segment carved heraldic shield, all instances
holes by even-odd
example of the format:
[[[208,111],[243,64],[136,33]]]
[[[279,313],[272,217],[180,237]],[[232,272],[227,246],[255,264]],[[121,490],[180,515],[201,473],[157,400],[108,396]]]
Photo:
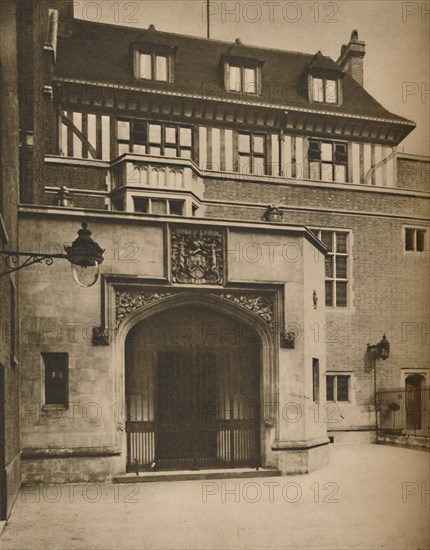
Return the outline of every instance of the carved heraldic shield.
[[[201,284],[223,284],[224,257],[224,235],[220,232],[209,230],[173,228],[171,233],[172,279],[174,283]]]

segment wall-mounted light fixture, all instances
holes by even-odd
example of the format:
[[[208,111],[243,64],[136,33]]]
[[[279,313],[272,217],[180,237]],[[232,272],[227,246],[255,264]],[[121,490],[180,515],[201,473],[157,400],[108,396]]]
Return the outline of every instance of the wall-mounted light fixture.
[[[384,334],[380,342],[374,345],[367,344],[367,352],[373,356],[374,360],[379,359],[385,360],[389,357],[390,351],[390,346],[389,342]]]
[[[100,272],[100,266],[103,261],[103,255],[104,251],[91,237],[91,232],[88,228],[87,221],[82,221],[82,228],[78,232],[78,236],[71,246],[64,246],[65,254],[48,254],[31,252],[7,251],[0,251],[0,256],[5,257],[6,269],[0,275],[2,277],[23,269],[37,263],[44,263],[51,266],[56,259],[67,259],[71,264],[73,275],[75,280],[80,286],[87,287],[93,286],[98,280]]]
[[[388,359],[390,352],[390,346],[389,342],[384,334],[380,342],[374,345],[367,344],[367,353],[369,357],[373,360],[374,384],[374,397],[375,419],[375,425],[376,437],[378,434],[378,426],[377,403],[377,376],[376,361],[381,359],[384,360]]]

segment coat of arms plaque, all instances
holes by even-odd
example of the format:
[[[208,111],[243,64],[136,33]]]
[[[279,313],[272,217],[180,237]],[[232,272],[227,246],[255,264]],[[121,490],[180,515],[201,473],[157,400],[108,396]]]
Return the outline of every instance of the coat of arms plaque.
[[[173,228],[171,234],[172,268],[172,278],[174,283],[201,284],[223,284],[224,254],[224,237],[222,232],[198,229],[185,229]]]

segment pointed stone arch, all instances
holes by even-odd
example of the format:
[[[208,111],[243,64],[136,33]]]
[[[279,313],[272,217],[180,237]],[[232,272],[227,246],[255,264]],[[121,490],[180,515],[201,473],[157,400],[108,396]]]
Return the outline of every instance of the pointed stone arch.
[[[261,407],[260,430],[260,443],[262,464],[264,465],[269,450],[268,445],[267,429],[277,423],[277,416],[278,390],[276,382],[277,376],[277,365],[275,349],[275,333],[273,329],[275,312],[273,307],[273,317],[259,315],[256,307],[250,305],[260,302],[250,301],[243,298],[245,293],[231,293],[215,294],[205,291],[183,291],[175,293],[173,289],[162,290],[152,295],[146,304],[135,308],[126,315],[122,316],[118,325],[114,348],[116,371],[116,394],[123,411],[126,407],[125,388],[125,348],[127,336],[132,328],[138,324],[160,313],[172,311],[189,306],[199,306],[223,315],[240,323],[255,333],[258,337],[260,353],[259,363],[260,381],[260,403]],[[124,429],[118,436],[125,469],[125,463],[127,452],[126,434]],[[254,301],[258,296],[258,292],[247,293]],[[274,293],[271,298],[275,304]]]

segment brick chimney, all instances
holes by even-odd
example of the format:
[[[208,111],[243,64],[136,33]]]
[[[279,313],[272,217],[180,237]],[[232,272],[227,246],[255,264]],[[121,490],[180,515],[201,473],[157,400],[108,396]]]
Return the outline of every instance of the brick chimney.
[[[344,70],[350,75],[362,86],[364,85],[364,80],[363,59],[365,55],[365,42],[358,40],[358,30],[352,30],[350,42],[346,45],[342,45],[341,54],[337,62],[343,70]]]

